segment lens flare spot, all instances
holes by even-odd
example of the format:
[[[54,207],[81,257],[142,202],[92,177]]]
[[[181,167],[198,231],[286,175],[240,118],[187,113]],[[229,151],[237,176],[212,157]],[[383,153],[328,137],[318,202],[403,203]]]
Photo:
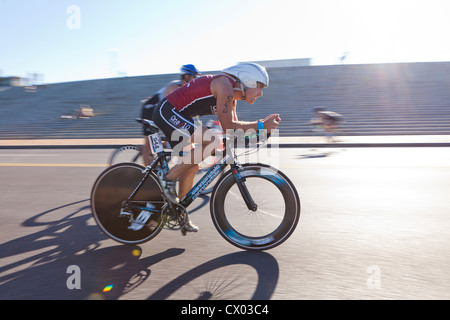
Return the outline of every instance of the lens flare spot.
[[[107,285],[103,290],[104,293],[107,292],[111,291],[113,287],[113,285],[111,284],[109,285]]]
[[[100,293],[93,293],[88,296],[88,300],[104,300],[104,298],[102,294]]]

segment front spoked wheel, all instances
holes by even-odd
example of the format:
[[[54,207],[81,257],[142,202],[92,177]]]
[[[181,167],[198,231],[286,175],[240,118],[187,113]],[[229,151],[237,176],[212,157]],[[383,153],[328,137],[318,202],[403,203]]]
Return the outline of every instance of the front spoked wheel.
[[[111,165],[112,165],[125,162],[130,162],[134,163],[143,164],[142,153],[142,149],[140,146],[134,145],[124,145],[117,148],[112,152],[108,162],[110,166]]]
[[[97,224],[102,231],[110,238],[124,244],[138,244],[148,241],[156,236],[162,229],[165,223],[161,217],[161,209],[164,203],[161,194],[161,188],[157,177],[152,173],[140,188],[130,206],[124,207],[123,204],[137,187],[144,176],[143,167],[133,163],[122,163],[110,167],[101,173],[95,182],[91,192],[91,205],[92,213]],[[152,209],[146,210],[142,208],[150,208]]]
[[[228,171],[218,183],[211,197],[211,212],[213,223],[221,235],[230,243],[242,249],[258,251],[271,249],[279,245],[289,238],[297,226],[300,215],[300,201],[295,187],[292,183],[283,173],[272,167],[261,164],[250,165],[246,164],[240,172],[242,182],[237,182],[232,172]],[[239,183],[244,183],[248,193],[256,205],[256,210],[249,210],[239,188]]]

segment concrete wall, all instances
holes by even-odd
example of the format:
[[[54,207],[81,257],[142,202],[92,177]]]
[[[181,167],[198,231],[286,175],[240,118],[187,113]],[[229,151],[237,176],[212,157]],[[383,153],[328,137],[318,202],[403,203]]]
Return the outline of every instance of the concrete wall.
[[[269,113],[281,113],[280,136],[315,135],[308,124],[313,106],[324,106],[342,114],[346,120],[342,127],[344,135],[417,134],[450,134],[450,62],[431,63],[313,66],[268,68],[272,83],[264,92],[264,96],[251,106],[243,102],[238,102],[238,115],[241,120],[254,120],[265,117]],[[141,127],[133,120],[140,115],[140,100],[152,94],[167,82],[179,78],[178,74],[159,75],[108,79],[74,82],[39,86],[35,92],[26,92],[22,87],[15,87],[0,92],[0,139],[35,138],[77,138],[140,137]],[[61,120],[60,115],[78,108],[80,104],[90,105],[97,115],[91,119]]]

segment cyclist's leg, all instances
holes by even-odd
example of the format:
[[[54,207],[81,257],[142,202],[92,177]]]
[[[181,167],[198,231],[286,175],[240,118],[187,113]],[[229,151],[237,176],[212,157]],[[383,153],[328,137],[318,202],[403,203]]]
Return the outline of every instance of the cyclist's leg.
[[[183,148],[191,144],[191,137],[195,131],[196,127],[193,120],[180,114],[167,100],[163,100],[155,109],[153,116],[153,120],[158,127],[162,130],[168,140],[169,144],[173,147],[173,153],[176,155],[183,151]],[[181,177],[181,175],[193,166],[191,163],[187,164],[185,159],[181,158],[181,164],[176,164],[163,178],[161,182],[164,187],[164,192],[167,199],[173,203],[178,203],[179,197],[177,197],[175,188],[177,179]],[[180,184],[185,185],[184,181],[180,181]]]
[[[181,174],[179,181],[179,190],[178,194],[181,200],[182,199],[183,199],[186,194],[190,191],[193,186],[194,180],[197,173],[199,169],[198,165],[193,165],[185,170],[185,172]]]
[[[215,140],[213,135],[211,137],[211,130],[206,127],[202,126],[196,129],[189,142],[194,143],[198,146],[190,150],[181,160],[179,164],[178,164],[170,170],[168,176],[174,178],[179,177],[179,198],[181,199],[192,189],[197,171],[199,170],[199,163],[212,154],[219,144],[218,142],[220,139]],[[200,228],[193,224],[188,215],[184,230],[184,231],[193,232],[197,232]]]
[[[180,163],[176,164],[173,168],[168,171],[167,178],[175,181],[179,178],[179,183],[178,198],[181,199],[190,191],[193,186],[195,176],[199,168],[198,164],[185,160],[190,157],[195,153],[191,150],[188,154],[182,157]],[[188,215],[186,218],[186,222],[182,229],[183,236],[186,232],[197,232],[199,229],[192,221]]]
[[[173,153],[177,155],[182,152],[184,147],[191,145],[192,143],[196,143],[201,147],[181,157],[180,161],[172,168],[168,172],[161,183],[164,188],[164,193],[167,199],[173,203],[177,203],[181,197],[177,197],[175,189],[175,185],[178,178],[179,178],[180,191],[179,195],[184,197],[193,185],[193,178],[198,168],[198,163],[203,160],[204,144],[204,138],[209,136],[204,134],[208,129],[202,126],[196,126],[192,118],[187,117],[179,113],[167,100],[163,100],[155,109],[153,115],[153,119],[156,124],[164,133],[170,144],[173,148]],[[198,231],[198,227],[192,224],[188,216],[187,222],[182,231]]]
[[[214,151],[220,147],[220,140],[211,130],[204,126],[199,126],[194,132],[189,139],[189,143],[193,143],[197,146],[184,155],[176,165],[171,169],[167,175],[168,179],[176,179],[183,176],[185,173],[189,172],[188,176],[192,179],[190,183],[191,187],[193,182],[193,178],[198,170],[198,164],[208,157],[214,154]],[[189,191],[190,187],[186,192],[187,193]]]
[[[335,142],[335,138],[337,134],[337,126],[335,122],[333,121],[329,121],[326,126],[325,129],[325,135],[329,142]]]

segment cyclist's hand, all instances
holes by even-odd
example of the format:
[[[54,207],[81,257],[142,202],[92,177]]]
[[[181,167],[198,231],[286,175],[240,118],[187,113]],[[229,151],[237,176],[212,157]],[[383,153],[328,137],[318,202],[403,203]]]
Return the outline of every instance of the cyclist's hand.
[[[269,133],[277,128],[281,119],[279,115],[280,114],[272,114],[268,116],[263,120],[262,120],[264,124],[264,127]]]

